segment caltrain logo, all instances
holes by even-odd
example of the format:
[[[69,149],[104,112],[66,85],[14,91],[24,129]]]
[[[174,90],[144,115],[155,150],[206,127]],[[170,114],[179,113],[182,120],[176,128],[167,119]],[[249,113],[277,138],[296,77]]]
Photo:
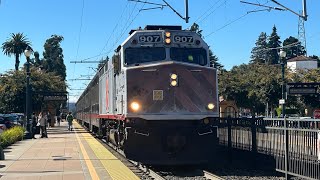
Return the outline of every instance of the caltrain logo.
[[[156,101],[162,101],[163,99],[163,90],[153,90],[153,100]]]

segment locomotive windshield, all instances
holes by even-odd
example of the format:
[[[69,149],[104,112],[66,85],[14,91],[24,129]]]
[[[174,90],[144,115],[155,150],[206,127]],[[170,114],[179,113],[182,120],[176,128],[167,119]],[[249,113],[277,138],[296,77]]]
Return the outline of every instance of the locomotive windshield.
[[[156,47],[141,47],[139,48],[127,48],[125,51],[125,61],[126,65],[137,64],[149,62],[158,61],[164,60],[166,56],[165,49],[166,48]]]
[[[201,48],[171,48],[170,51],[170,56],[172,60],[176,61],[180,61],[190,63],[198,64],[203,66],[207,65],[207,54],[205,49]]]

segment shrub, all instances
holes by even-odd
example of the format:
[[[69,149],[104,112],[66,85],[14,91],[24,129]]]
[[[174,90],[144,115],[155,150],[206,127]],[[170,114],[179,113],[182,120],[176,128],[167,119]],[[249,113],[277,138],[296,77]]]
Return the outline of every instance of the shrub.
[[[0,143],[1,147],[5,148],[6,147],[18,141],[22,140],[24,135],[25,129],[23,127],[19,126],[16,126],[14,127],[4,131],[1,135],[0,133]]]

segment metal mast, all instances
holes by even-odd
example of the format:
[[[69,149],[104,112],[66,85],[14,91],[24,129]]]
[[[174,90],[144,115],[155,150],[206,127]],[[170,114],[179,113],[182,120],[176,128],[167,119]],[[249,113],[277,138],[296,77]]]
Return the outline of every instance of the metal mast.
[[[298,39],[301,44],[301,46],[303,46],[304,47],[306,52],[306,57],[307,55],[307,50],[306,43],[305,30],[304,23],[305,21],[303,17],[299,16],[298,29]]]

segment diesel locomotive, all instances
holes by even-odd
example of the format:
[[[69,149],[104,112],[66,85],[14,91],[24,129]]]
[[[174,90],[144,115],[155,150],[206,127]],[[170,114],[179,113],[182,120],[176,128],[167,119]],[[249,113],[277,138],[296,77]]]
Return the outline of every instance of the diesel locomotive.
[[[217,70],[209,65],[209,47],[197,33],[187,30],[182,30],[181,26],[154,26],[148,25],[143,29],[131,30],[128,37],[116,50],[111,60],[107,61],[103,67],[98,71],[76,103],[76,117],[81,124],[85,126],[91,131],[101,136],[118,148],[123,150],[126,158],[146,164],[169,165],[180,165],[204,163],[214,156],[216,147],[218,143],[217,124],[219,115]]]

